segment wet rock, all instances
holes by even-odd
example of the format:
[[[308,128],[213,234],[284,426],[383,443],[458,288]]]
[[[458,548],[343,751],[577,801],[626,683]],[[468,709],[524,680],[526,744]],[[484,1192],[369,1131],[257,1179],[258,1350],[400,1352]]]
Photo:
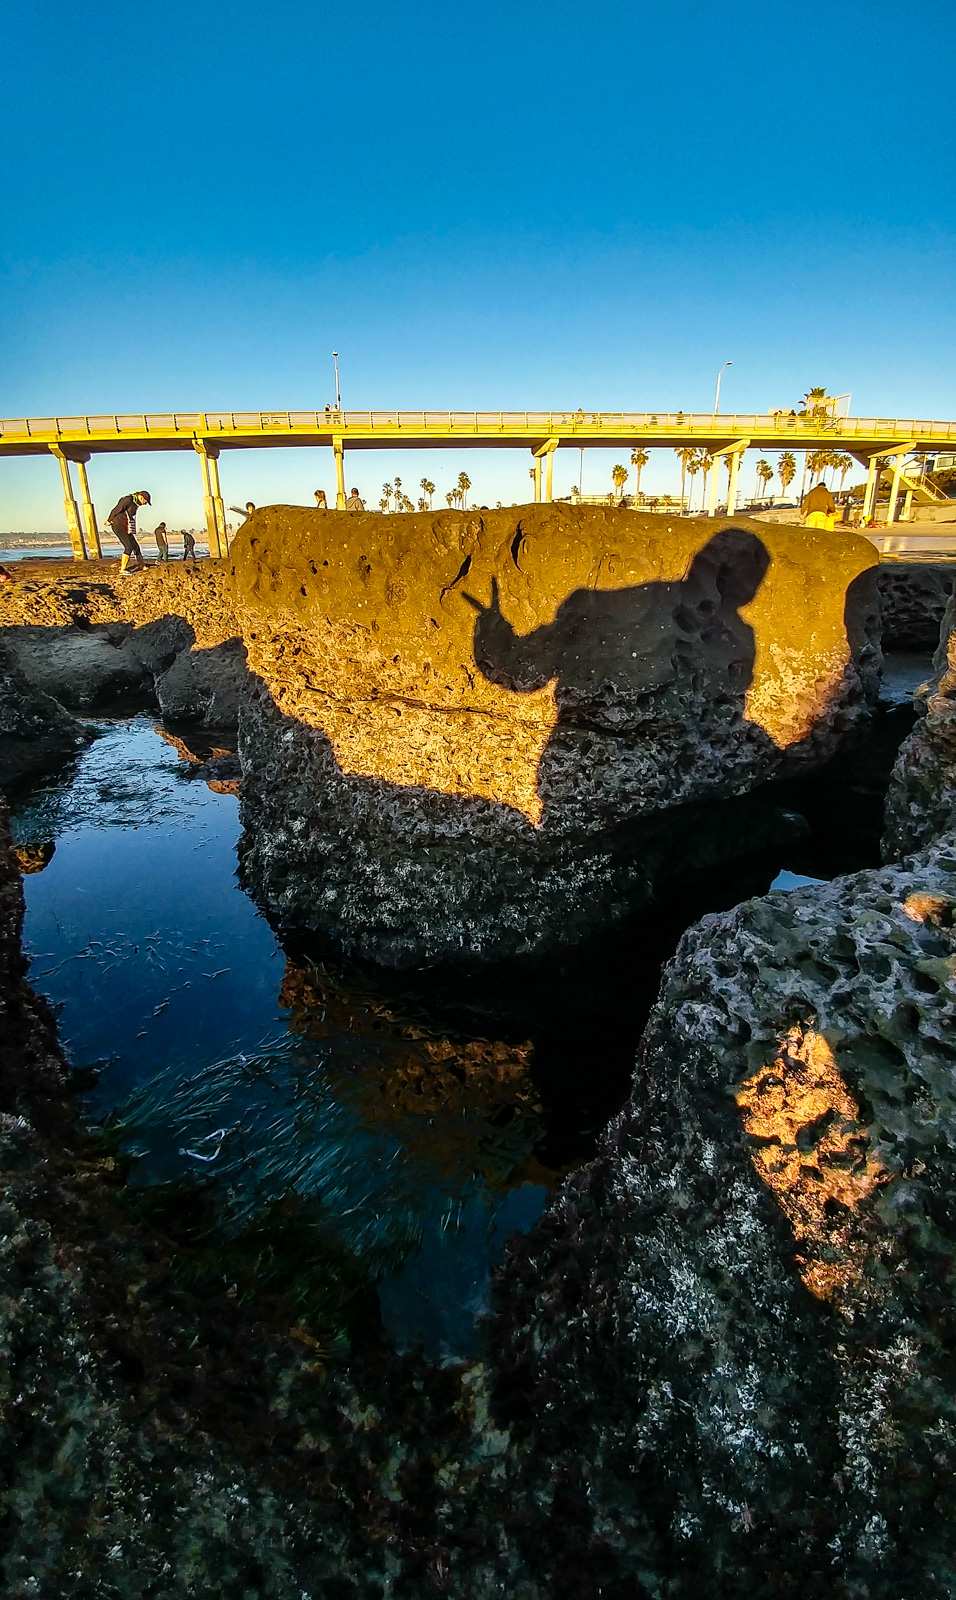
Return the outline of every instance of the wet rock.
[[[3,630],[3,645],[10,659],[28,683],[41,692],[55,697],[71,710],[85,712],[123,702],[140,702],[151,686],[149,678],[140,662],[122,647],[128,628],[104,627],[47,629],[38,627],[20,627]]]
[[[925,692],[916,698],[917,720],[913,731],[901,746],[892,775],[887,800],[883,851],[885,859],[893,859],[920,848],[945,831],[956,828],[956,594],[949,600],[933,668],[933,675]]]
[[[935,649],[938,643],[943,616],[956,579],[956,564],[895,561],[885,561],[880,567],[878,580],[881,610],[883,648],[887,650],[918,651]]]
[[[80,748],[86,737],[83,729],[58,701],[31,684],[19,670],[10,654],[0,644],[0,788],[6,788],[59,766]]]
[[[56,849],[54,840],[48,840],[33,844],[25,844],[15,847],[13,853],[22,874],[26,876],[42,872],[52,859]]]
[[[544,1507],[530,1563],[539,1582],[562,1588],[561,1555],[548,1546],[553,1533],[606,1574],[607,1594],[641,1593],[648,1574],[668,1573],[667,1595],[950,1596],[956,1579],[951,1530],[956,1503],[956,1407],[948,1357],[956,1330],[952,1276],[956,1228],[956,835],[899,866],[750,902],[690,929],[669,965],[639,1053],[632,1100],[606,1135],[597,1160],[567,1183],[544,1220],[513,1248],[499,1283],[493,1342],[499,1424],[513,1429],[508,1471],[513,1504]]]
[[[392,965],[508,957],[571,942],[642,901],[652,885],[639,829],[678,807],[740,794],[826,759],[864,725],[877,686],[875,552],[864,539],[759,524],[669,521],[611,510],[551,506],[471,515],[344,516],[274,506],[248,520],[234,545],[237,603],[256,687],[242,713],[244,868],[247,883],[282,924],[323,932],[344,948]]]
[[[155,681],[156,692],[163,715],[170,722],[194,723],[203,727],[227,730],[237,729],[240,703],[249,683],[244,646],[240,639],[231,639],[209,649],[182,650]]]

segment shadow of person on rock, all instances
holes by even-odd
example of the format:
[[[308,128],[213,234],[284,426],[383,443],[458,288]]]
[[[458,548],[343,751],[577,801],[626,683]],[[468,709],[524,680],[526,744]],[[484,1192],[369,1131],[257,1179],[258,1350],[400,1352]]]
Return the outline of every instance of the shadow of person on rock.
[[[737,780],[749,782],[762,753],[769,777],[781,754],[764,730],[745,718],[745,702],[754,667],[756,638],[739,611],[754,599],[771,560],[762,541],[746,529],[722,529],[694,556],[683,578],[616,589],[576,589],[561,603],[553,621],[522,637],[502,614],[497,580],[493,578],[489,605],[464,592],[463,597],[477,612],[473,641],[475,662],[487,680],[520,693],[532,693],[555,679],[555,723],[539,764],[537,786],[542,805],[541,827],[552,832],[594,832],[648,809],[679,804],[692,791],[734,792]]]

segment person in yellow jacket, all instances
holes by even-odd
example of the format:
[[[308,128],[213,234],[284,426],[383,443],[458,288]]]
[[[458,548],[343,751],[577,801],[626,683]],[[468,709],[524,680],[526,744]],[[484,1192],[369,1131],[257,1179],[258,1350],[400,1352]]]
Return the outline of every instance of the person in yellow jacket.
[[[836,509],[836,503],[832,494],[822,481],[814,485],[804,497],[801,506],[801,513],[804,526],[816,528],[832,529],[834,525],[834,517]]]

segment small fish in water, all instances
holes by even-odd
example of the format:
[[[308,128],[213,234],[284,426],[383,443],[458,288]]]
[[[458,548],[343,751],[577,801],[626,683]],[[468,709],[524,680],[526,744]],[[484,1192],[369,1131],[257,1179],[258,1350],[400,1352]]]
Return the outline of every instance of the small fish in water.
[[[199,1141],[196,1148],[180,1148],[178,1153],[204,1163],[208,1163],[217,1159],[229,1130],[225,1128],[220,1128]],[[210,1150],[207,1148],[215,1142],[215,1147]]]

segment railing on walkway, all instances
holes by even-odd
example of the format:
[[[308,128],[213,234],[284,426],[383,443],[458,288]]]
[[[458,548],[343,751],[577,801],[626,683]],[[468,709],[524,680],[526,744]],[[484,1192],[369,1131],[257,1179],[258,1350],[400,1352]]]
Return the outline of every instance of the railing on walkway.
[[[798,416],[787,413],[754,414],[658,412],[628,413],[570,411],[329,411],[194,412],[0,419],[0,442],[106,441],[126,437],[143,439],[206,436],[346,435],[350,432],[393,437],[404,432],[417,436],[552,436],[573,437],[577,434],[648,437],[677,434],[767,438],[776,435],[790,442],[802,433],[815,437],[824,434],[836,441],[885,439],[956,440],[956,422],[923,419]]]

